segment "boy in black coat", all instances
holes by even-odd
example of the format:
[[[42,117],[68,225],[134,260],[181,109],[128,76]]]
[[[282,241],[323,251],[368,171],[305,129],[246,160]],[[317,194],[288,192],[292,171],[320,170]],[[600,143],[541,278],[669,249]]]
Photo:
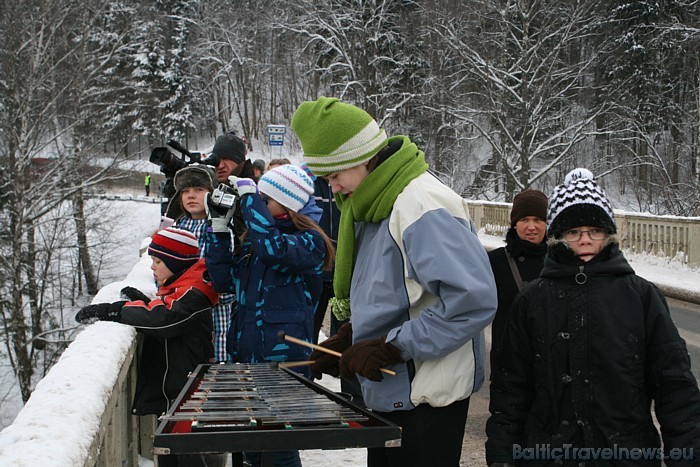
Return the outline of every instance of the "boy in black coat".
[[[524,288],[509,311],[502,344],[495,356],[490,393],[490,418],[487,423],[486,457],[489,466],[519,465],[618,466],[633,465],[660,466],[663,458],[668,466],[700,466],[700,392],[693,375],[686,347],[671,318],[664,298],[653,284],[636,275],[619,250],[613,213],[608,200],[587,169],[575,169],[549,198],[548,217],[549,247],[541,276]],[[652,405],[661,429],[663,446],[652,416]]]
[[[127,287],[121,291],[131,300],[89,305],[80,310],[75,318],[78,323],[91,323],[98,320],[118,322],[134,326],[145,337],[139,359],[138,375],[132,411],[135,415],[161,414],[166,412],[185,384],[189,373],[200,363],[208,363],[213,354],[211,306],[218,301],[218,295],[211,286],[203,258],[199,259],[199,246],[196,236],[188,231],[170,227],[154,235],[147,251],[153,262],[151,269],[159,286],[156,298],[152,300],[135,288]],[[159,466],[175,466],[206,467],[202,455],[184,455],[180,456],[159,456]]]

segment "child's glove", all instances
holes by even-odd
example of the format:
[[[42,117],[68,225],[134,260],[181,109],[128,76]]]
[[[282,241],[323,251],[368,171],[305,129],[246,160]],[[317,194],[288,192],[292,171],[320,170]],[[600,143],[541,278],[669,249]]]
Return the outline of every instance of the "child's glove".
[[[205,209],[209,226],[212,232],[218,233],[225,232],[229,232],[230,227],[230,223],[235,211],[238,199],[238,195],[234,189],[221,183],[212,193],[205,193]]]
[[[386,336],[380,339],[368,340],[357,343],[353,345],[343,352],[339,362],[339,366],[341,374],[345,379],[350,379],[357,374],[367,378],[372,381],[381,381],[383,377],[380,371],[380,368],[403,361],[400,350],[394,346],[385,342]]]
[[[150,303],[151,299],[139,290],[131,286],[123,287],[120,292],[121,296],[122,296],[130,301],[142,301],[146,303]]]
[[[252,179],[248,178],[241,178],[234,176],[229,176],[228,179],[232,186],[241,197],[246,194],[258,193],[258,187]]]
[[[122,308],[126,301],[118,301],[120,302],[95,304],[84,307],[76,314],[75,318],[76,322],[83,324],[89,324],[98,321],[111,321],[118,322],[120,321]]]
[[[340,375],[339,362],[339,357],[317,350],[314,350],[308,359],[316,362],[309,367],[315,379],[321,379],[323,373],[336,377]],[[352,328],[349,322],[342,325],[338,330],[336,334],[318,345],[341,353],[352,345]]]

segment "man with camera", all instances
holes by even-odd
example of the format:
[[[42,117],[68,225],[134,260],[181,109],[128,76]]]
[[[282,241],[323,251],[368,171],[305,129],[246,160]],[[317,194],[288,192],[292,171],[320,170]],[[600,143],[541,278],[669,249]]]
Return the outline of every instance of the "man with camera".
[[[229,132],[218,137],[212,150],[212,155],[218,158],[219,162],[216,168],[218,183],[229,184],[228,177],[232,175],[242,178],[250,178],[257,182],[259,178],[255,176],[254,168],[251,161],[246,159],[247,149],[244,141],[233,132]]]

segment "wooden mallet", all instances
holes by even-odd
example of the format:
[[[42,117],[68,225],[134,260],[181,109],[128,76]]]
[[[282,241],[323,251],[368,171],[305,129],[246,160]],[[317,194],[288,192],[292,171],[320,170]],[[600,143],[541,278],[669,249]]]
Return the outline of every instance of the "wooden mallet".
[[[285,331],[278,331],[278,340],[281,342],[286,341],[311,348],[337,357],[341,357],[343,355],[341,353],[327,348],[322,346],[307,342],[303,340],[290,336],[286,335]],[[394,376],[396,375],[396,372],[385,368],[379,368],[380,371],[386,374]]]

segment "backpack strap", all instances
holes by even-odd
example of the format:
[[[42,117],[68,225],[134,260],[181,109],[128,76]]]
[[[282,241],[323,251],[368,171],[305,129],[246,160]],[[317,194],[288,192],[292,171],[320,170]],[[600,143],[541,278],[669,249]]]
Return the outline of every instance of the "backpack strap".
[[[507,250],[505,250],[506,257],[510,267],[514,279],[519,292],[523,289],[524,285],[523,281],[518,269],[515,260],[511,256]]]

